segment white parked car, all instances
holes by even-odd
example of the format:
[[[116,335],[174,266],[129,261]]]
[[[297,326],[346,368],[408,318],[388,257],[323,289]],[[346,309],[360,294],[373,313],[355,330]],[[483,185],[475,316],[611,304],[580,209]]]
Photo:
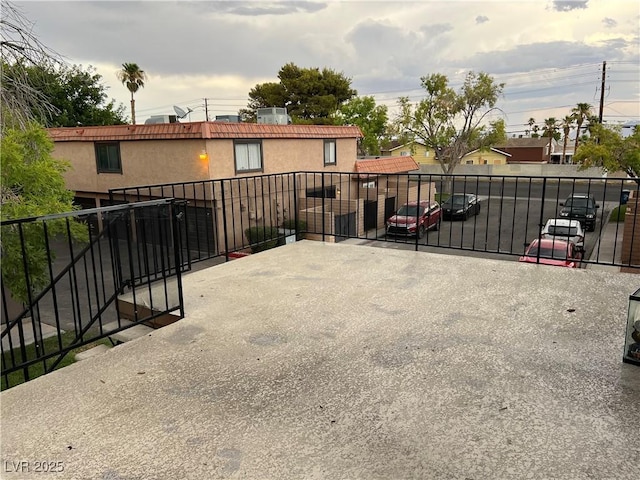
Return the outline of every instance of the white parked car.
[[[543,239],[544,238],[567,240],[573,243],[579,250],[584,251],[584,241],[585,233],[579,220],[560,218],[552,218],[547,221],[541,233]]]

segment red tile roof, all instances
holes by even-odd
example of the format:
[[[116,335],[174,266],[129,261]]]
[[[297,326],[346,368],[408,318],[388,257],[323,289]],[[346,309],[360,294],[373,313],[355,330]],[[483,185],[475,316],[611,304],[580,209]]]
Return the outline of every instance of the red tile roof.
[[[411,156],[400,156],[396,157],[383,157],[375,159],[357,160],[355,164],[355,169],[357,173],[364,174],[386,174],[405,173],[411,171],[418,170],[419,166]]]
[[[212,122],[192,122],[184,123],[149,124],[51,128],[47,130],[50,136],[55,141],[116,141],[158,139],[205,139],[268,138],[309,139],[358,138],[363,136],[358,126],[295,125],[285,125],[242,123]]]

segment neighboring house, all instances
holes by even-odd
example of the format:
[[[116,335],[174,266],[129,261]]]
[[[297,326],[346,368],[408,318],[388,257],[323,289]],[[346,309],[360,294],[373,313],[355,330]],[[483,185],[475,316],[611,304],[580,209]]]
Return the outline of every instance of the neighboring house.
[[[389,149],[389,155],[393,157],[396,156],[411,156],[419,164],[439,164],[435,156],[434,150],[417,141],[413,141],[405,144],[396,146]]]
[[[512,155],[496,148],[491,147],[489,150],[482,149],[484,150],[477,149],[470,152],[463,156],[461,164],[476,165],[503,165],[507,164]]]
[[[564,161],[563,158],[563,140],[557,143],[552,154],[550,163],[555,164],[573,164],[574,146],[574,141],[568,141],[566,149],[564,153]]]
[[[76,192],[76,202],[85,209],[110,205],[109,190],[143,186],[148,188],[117,191],[112,202],[140,201],[161,197],[186,198],[190,233],[200,239],[198,244],[208,252],[232,251],[245,244],[244,238],[248,227],[279,227],[293,218],[293,191],[278,174],[289,174],[286,179],[298,178],[297,187],[301,196],[328,196],[327,192],[339,193],[339,188],[329,182],[324,192],[318,190],[322,183],[313,181],[314,174],[294,174],[289,172],[352,172],[357,158],[357,140],[363,136],[358,126],[294,125],[217,122],[175,123],[66,128],[51,128],[48,132],[54,143],[53,156],[70,161],[72,169],[65,173],[66,186]]]
[[[494,147],[503,152],[510,154],[512,156],[508,159],[508,163],[551,163],[552,155],[557,154],[562,155],[562,147],[556,140],[552,140],[550,149],[549,147],[549,137],[540,137],[538,138],[509,138],[505,144],[497,145]]]
[[[52,128],[47,130],[54,143],[53,156],[70,161],[72,169],[65,174],[66,186],[75,192],[79,203],[84,207],[97,207],[108,197],[108,191],[114,188],[216,179],[248,177],[258,175],[302,171],[339,172],[353,171],[357,153],[357,139],[363,135],[357,126],[291,125],[215,122],[193,122],[137,125],[121,125],[90,127]]]

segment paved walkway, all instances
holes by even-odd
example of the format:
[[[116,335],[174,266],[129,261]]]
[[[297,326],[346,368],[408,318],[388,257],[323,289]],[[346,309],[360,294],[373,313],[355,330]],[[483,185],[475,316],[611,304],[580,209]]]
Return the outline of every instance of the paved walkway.
[[[614,222],[607,222],[603,229],[589,259],[595,261],[606,259],[615,263],[621,263],[622,244],[624,224],[623,222],[618,223]],[[586,264],[588,269],[616,272],[620,272],[620,267],[610,266],[602,264]]]

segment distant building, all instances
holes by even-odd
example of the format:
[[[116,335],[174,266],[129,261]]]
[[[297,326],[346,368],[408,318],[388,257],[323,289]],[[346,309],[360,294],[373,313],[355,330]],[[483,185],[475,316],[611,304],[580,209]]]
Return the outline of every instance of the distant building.
[[[552,139],[551,144],[548,137],[542,137],[534,138],[524,137],[522,138],[510,138],[503,144],[496,145],[493,147],[510,155],[508,163],[552,163],[552,155],[557,154],[562,155],[562,147],[558,148],[558,142]]]
[[[493,147],[489,149],[476,149],[463,156],[461,164],[474,165],[504,165],[508,163],[512,155],[511,154]]]

